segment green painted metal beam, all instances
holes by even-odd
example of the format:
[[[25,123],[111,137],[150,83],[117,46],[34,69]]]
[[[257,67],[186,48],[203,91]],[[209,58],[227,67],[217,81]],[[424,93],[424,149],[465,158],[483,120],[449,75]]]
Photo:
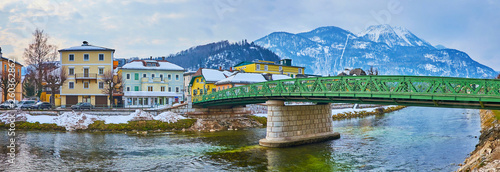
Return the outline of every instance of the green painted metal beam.
[[[205,95],[201,95],[193,97],[193,103],[204,107],[226,105],[239,105],[246,104],[261,103],[271,99],[276,100],[314,102],[324,103],[333,102],[355,103],[366,104],[396,104],[412,106],[454,107],[461,108],[500,109],[500,80],[445,77],[409,76],[339,76],[337,77],[324,77],[292,79],[265,82],[231,88]]]

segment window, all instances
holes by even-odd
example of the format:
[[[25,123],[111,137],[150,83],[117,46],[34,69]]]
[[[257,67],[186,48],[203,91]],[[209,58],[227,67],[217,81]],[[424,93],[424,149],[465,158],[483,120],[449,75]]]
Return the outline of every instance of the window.
[[[130,74],[127,74],[126,77],[126,79],[130,79]]]
[[[168,92],[172,92],[172,87],[168,87]]]
[[[103,75],[104,73],[104,68],[103,67],[99,67],[98,69],[98,73],[99,75]]]
[[[154,79],[155,75],[156,74],[151,74],[151,78]]]
[[[283,71],[283,67],[281,66],[279,66],[279,71]]]
[[[129,91],[130,91],[130,87],[126,87],[126,90]]]
[[[143,98],[140,98],[138,99],[139,103],[138,101],[139,105],[143,105]]]
[[[74,61],[74,54],[69,54],[68,60],[70,61]]]
[[[193,95],[196,95],[198,91],[197,90],[193,90]]]
[[[161,92],[165,92],[165,86],[162,86],[161,88]]]
[[[4,72],[7,72],[7,65],[4,65]]]
[[[200,95],[204,94],[203,93],[203,89],[200,89]]]
[[[265,65],[264,68],[265,71],[268,71],[268,65]]]
[[[158,75],[160,76],[161,81],[163,81],[163,74]]]
[[[196,79],[196,82],[199,83],[199,79]]]
[[[85,89],[89,89],[89,82],[84,82],[83,85],[84,90]]]
[[[256,66],[256,70],[260,70],[260,64],[257,64]]]
[[[83,60],[85,61],[89,61],[89,54],[84,54],[84,56]]]
[[[180,91],[179,87],[176,87],[175,89],[177,93],[180,92]],[[215,89],[214,88],[214,90],[215,90]]]
[[[74,82],[69,82],[69,87],[67,88],[71,89],[74,89]]]
[[[302,74],[302,69],[300,67],[298,70],[298,74]]]
[[[137,98],[133,98],[133,105],[137,105]]]
[[[171,81],[171,75],[169,74],[167,76],[169,81],[170,79]]]
[[[104,61],[104,54],[99,54],[99,61]]]
[[[212,88],[212,92],[216,92],[216,89],[214,88]]]
[[[139,74],[137,73],[135,73],[135,80],[139,80]]]
[[[148,86],[148,91],[151,92],[153,91],[153,86]]]
[[[146,78],[147,76],[148,75],[144,73],[143,76],[143,78]]]
[[[137,86],[135,86],[134,89],[134,91],[139,91],[139,87]]]
[[[144,105],[148,105],[148,101],[149,103],[148,99],[149,98],[144,98]]]
[[[177,73],[176,78],[176,80],[179,80],[179,75]]]
[[[98,88],[101,89],[105,88],[104,87],[104,82],[99,82],[98,84]]]
[[[68,68],[69,70],[68,74],[70,75],[74,75],[74,68]]]

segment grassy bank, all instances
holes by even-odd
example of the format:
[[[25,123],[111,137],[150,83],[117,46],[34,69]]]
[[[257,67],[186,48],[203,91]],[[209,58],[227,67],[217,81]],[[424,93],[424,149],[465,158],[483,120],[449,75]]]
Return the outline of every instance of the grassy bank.
[[[260,117],[252,115],[250,115],[249,118],[253,119],[262,124],[264,125],[262,126],[267,126],[267,118],[265,117]]]
[[[105,131],[109,132],[130,131],[136,130],[137,131],[160,130],[168,131],[171,130],[180,130],[190,128],[196,121],[196,119],[181,119],[174,123],[168,123],[156,120],[146,121],[130,121],[125,124],[105,124],[104,121],[96,121],[92,124],[89,125],[87,129],[77,130],[78,131]],[[55,124],[45,124],[25,122],[15,122],[16,126],[15,125],[16,130],[24,130],[28,131],[32,130],[41,131],[66,131],[65,127],[58,126]],[[10,124],[0,123],[0,129],[10,129]]]
[[[333,114],[332,117],[334,120],[338,120],[352,118],[356,118],[368,116],[373,115],[378,115],[395,111],[405,108],[406,106],[395,106],[391,107],[383,108],[378,108],[373,111],[365,111],[347,112],[337,114]]]

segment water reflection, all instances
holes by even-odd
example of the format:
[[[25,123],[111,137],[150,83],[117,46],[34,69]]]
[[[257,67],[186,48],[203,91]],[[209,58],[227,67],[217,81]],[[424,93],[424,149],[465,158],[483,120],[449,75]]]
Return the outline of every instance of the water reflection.
[[[410,107],[393,113],[357,119],[334,121],[334,131],[341,133],[341,139],[321,143],[282,149],[258,147],[258,140],[265,137],[266,128],[208,133],[155,133],[144,135],[117,133],[34,132],[19,132],[16,159],[16,163],[11,165],[7,163],[6,149],[1,149],[0,170],[15,171],[135,171],[147,170],[160,171],[324,171],[343,171],[364,170],[383,171],[388,170],[405,171],[409,170],[432,171],[452,171],[458,168],[457,164],[463,162],[468,153],[474,149],[480,129],[478,111],[474,110],[423,108]],[[6,148],[9,137],[4,129],[0,134],[0,146]]]

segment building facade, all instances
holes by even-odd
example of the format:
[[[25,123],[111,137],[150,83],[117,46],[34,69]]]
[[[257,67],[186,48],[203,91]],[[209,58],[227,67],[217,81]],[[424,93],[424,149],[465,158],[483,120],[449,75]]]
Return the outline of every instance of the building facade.
[[[67,70],[66,73],[68,77],[61,89],[61,107],[67,107],[73,105],[79,102],[88,102],[97,107],[102,107],[109,106],[110,104],[107,94],[103,93],[104,84],[101,80],[105,73],[113,69],[114,49],[107,48],[90,45],[87,41],[84,41],[82,45],[59,50],[60,56],[60,61],[63,69]]]
[[[1,102],[3,102],[9,99],[11,99],[19,101],[23,99],[23,93],[22,95],[23,89],[22,91],[21,68],[24,66],[15,60],[11,60],[7,58],[2,56],[1,47],[0,50],[0,58],[1,64],[0,69],[1,73],[0,77],[9,77],[9,80],[11,77],[15,77],[20,82],[16,85],[13,93],[14,97],[9,97],[13,95],[12,94],[7,96],[8,97],[4,98],[3,91],[4,90],[0,91],[0,98]],[[11,74],[10,76],[8,75]]]
[[[278,74],[282,74],[287,75],[291,77],[296,77],[296,75],[304,75],[305,67],[292,66],[291,63],[291,59],[284,59],[277,63],[269,61],[264,61],[260,60],[256,62],[242,62],[234,66],[235,70],[242,71],[249,73],[261,73]]]
[[[212,92],[217,91],[217,87],[216,87],[215,83],[228,77],[235,73],[231,71],[226,71],[211,69],[207,69],[199,68],[193,76],[189,84],[191,91],[191,96],[201,95],[205,94],[209,94]]]
[[[125,107],[152,107],[170,104],[183,101],[183,85],[184,87],[183,78],[184,68],[169,62],[160,60],[136,60],[128,63],[119,69],[122,76],[123,84],[123,98]]]

